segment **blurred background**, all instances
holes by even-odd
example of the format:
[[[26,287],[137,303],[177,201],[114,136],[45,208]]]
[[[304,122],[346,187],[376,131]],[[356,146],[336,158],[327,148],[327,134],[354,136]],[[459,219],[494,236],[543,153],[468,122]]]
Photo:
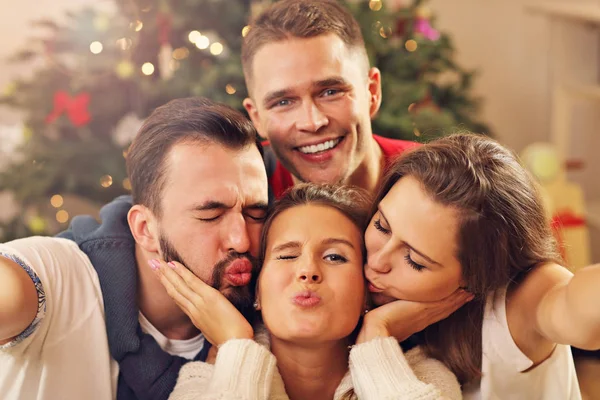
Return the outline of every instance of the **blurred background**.
[[[74,214],[95,213],[102,204],[129,190],[124,167],[127,148],[144,118],[156,107],[176,97],[200,95],[240,108],[246,94],[239,57],[241,40],[249,28],[250,19],[272,0],[20,0],[3,9],[0,21],[0,241],[36,234],[50,235],[66,228]],[[382,109],[374,123],[374,132],[386,136],[423,141],[464,129],[492,136],[517,152],[542,186],[550,220],[570,269],[600,261],[600,166],[599,101],[599,56],[600,0],[345,0],[362,27],[372,64],[382,69],[384,98]],[[581,380],[588,374],[600,376],[593,364],[582,363]]]

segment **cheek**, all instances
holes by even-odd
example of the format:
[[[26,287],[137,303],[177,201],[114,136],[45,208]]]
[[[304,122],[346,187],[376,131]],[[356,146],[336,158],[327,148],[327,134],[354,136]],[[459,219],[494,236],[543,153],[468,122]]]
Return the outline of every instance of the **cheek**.
[[[260,237],[262,229],[263,224],[252,223],[248,225],[248,233],[250,240],[251,244],[250,253],[255,257],[259,256],[258,255],[260,244]]]
[[[394,274],[394,282],[399,284],[390,287],[389,295],[398,298],[406,300],[427,302],[440,300],[448,296],[459,287],[454,280],[442,271],[419,272],[414,270],[409,266],[402,266],[402,273]]]
[[[371,222],[365,233],[365,245],[367,253],[367,257],[373,255],[380,250],[383,245],[383,239],[381,234],[373,227],[373,223]]]

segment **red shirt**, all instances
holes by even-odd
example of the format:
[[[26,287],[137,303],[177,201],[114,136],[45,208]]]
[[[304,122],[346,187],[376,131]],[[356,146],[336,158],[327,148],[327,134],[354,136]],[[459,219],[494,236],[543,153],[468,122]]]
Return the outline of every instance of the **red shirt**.
[[[375,135],[373,137],[380,147],[382,151],[385,161],[385,169],[389,166],[397,156],[401,155],[405,151],[420,145],[420,143],[409,141],[387,138]],[[283,165],[277,160],[275,167],[272,173],[269,173],[269,185],[275,198],[279,198],[283,193],[287,189],[294,185],[291,173],[287,171]],[[264,142],[263,145],[268,146],[268,142]]]

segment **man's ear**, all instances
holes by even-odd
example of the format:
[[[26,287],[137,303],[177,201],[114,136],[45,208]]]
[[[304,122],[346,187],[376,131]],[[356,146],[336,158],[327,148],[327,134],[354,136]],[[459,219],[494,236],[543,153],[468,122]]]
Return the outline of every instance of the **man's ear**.
[[[258,109],[251,98],[248,97],[243,100],[243,105],[247,112],[255,128],[262,137],[268,139],[268,136],[262,131],[260,121],[260,117],[258,111]]]
[[[156,219],[151,210],[144,206],[136,203],[129,211],[127,217],[128,223],[133,236],[137,244],[141,246],[146,252],[159,253],[160,245]]]
[[[368,70],[368,80],[369,102],[369,109],[371,118],[374,118],[379,110],[381,105],[382,99],[381,77],[381,73],[379,69],[373,67]]]

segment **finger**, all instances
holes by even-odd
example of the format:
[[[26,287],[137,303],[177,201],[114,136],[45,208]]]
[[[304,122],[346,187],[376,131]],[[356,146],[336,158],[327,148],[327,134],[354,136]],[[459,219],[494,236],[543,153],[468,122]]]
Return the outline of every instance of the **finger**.
[[[195,293],[201,294],[207,295],[211,293],[216,290],[207,284],[190,271],[190,270],[180,263],[175,261],[170,261],[168,264],[184,281],[190,289],[191,288]]]
[[[197,292],[188,286],[188,285],[174,269],[169,265],[159,260],[160,265],[159,269],[163,277],[169,281],[173,289],[197,307],[202,307],[206,303],[203,298],[202,293]]]
[[[184,312],[193,320],[195,319],[197,311],[195,304],[188,299],[179,292],[172,283],[164,274],[160,268],[157,272],[159,279],[161,283],[165,288],[167,293]]]

